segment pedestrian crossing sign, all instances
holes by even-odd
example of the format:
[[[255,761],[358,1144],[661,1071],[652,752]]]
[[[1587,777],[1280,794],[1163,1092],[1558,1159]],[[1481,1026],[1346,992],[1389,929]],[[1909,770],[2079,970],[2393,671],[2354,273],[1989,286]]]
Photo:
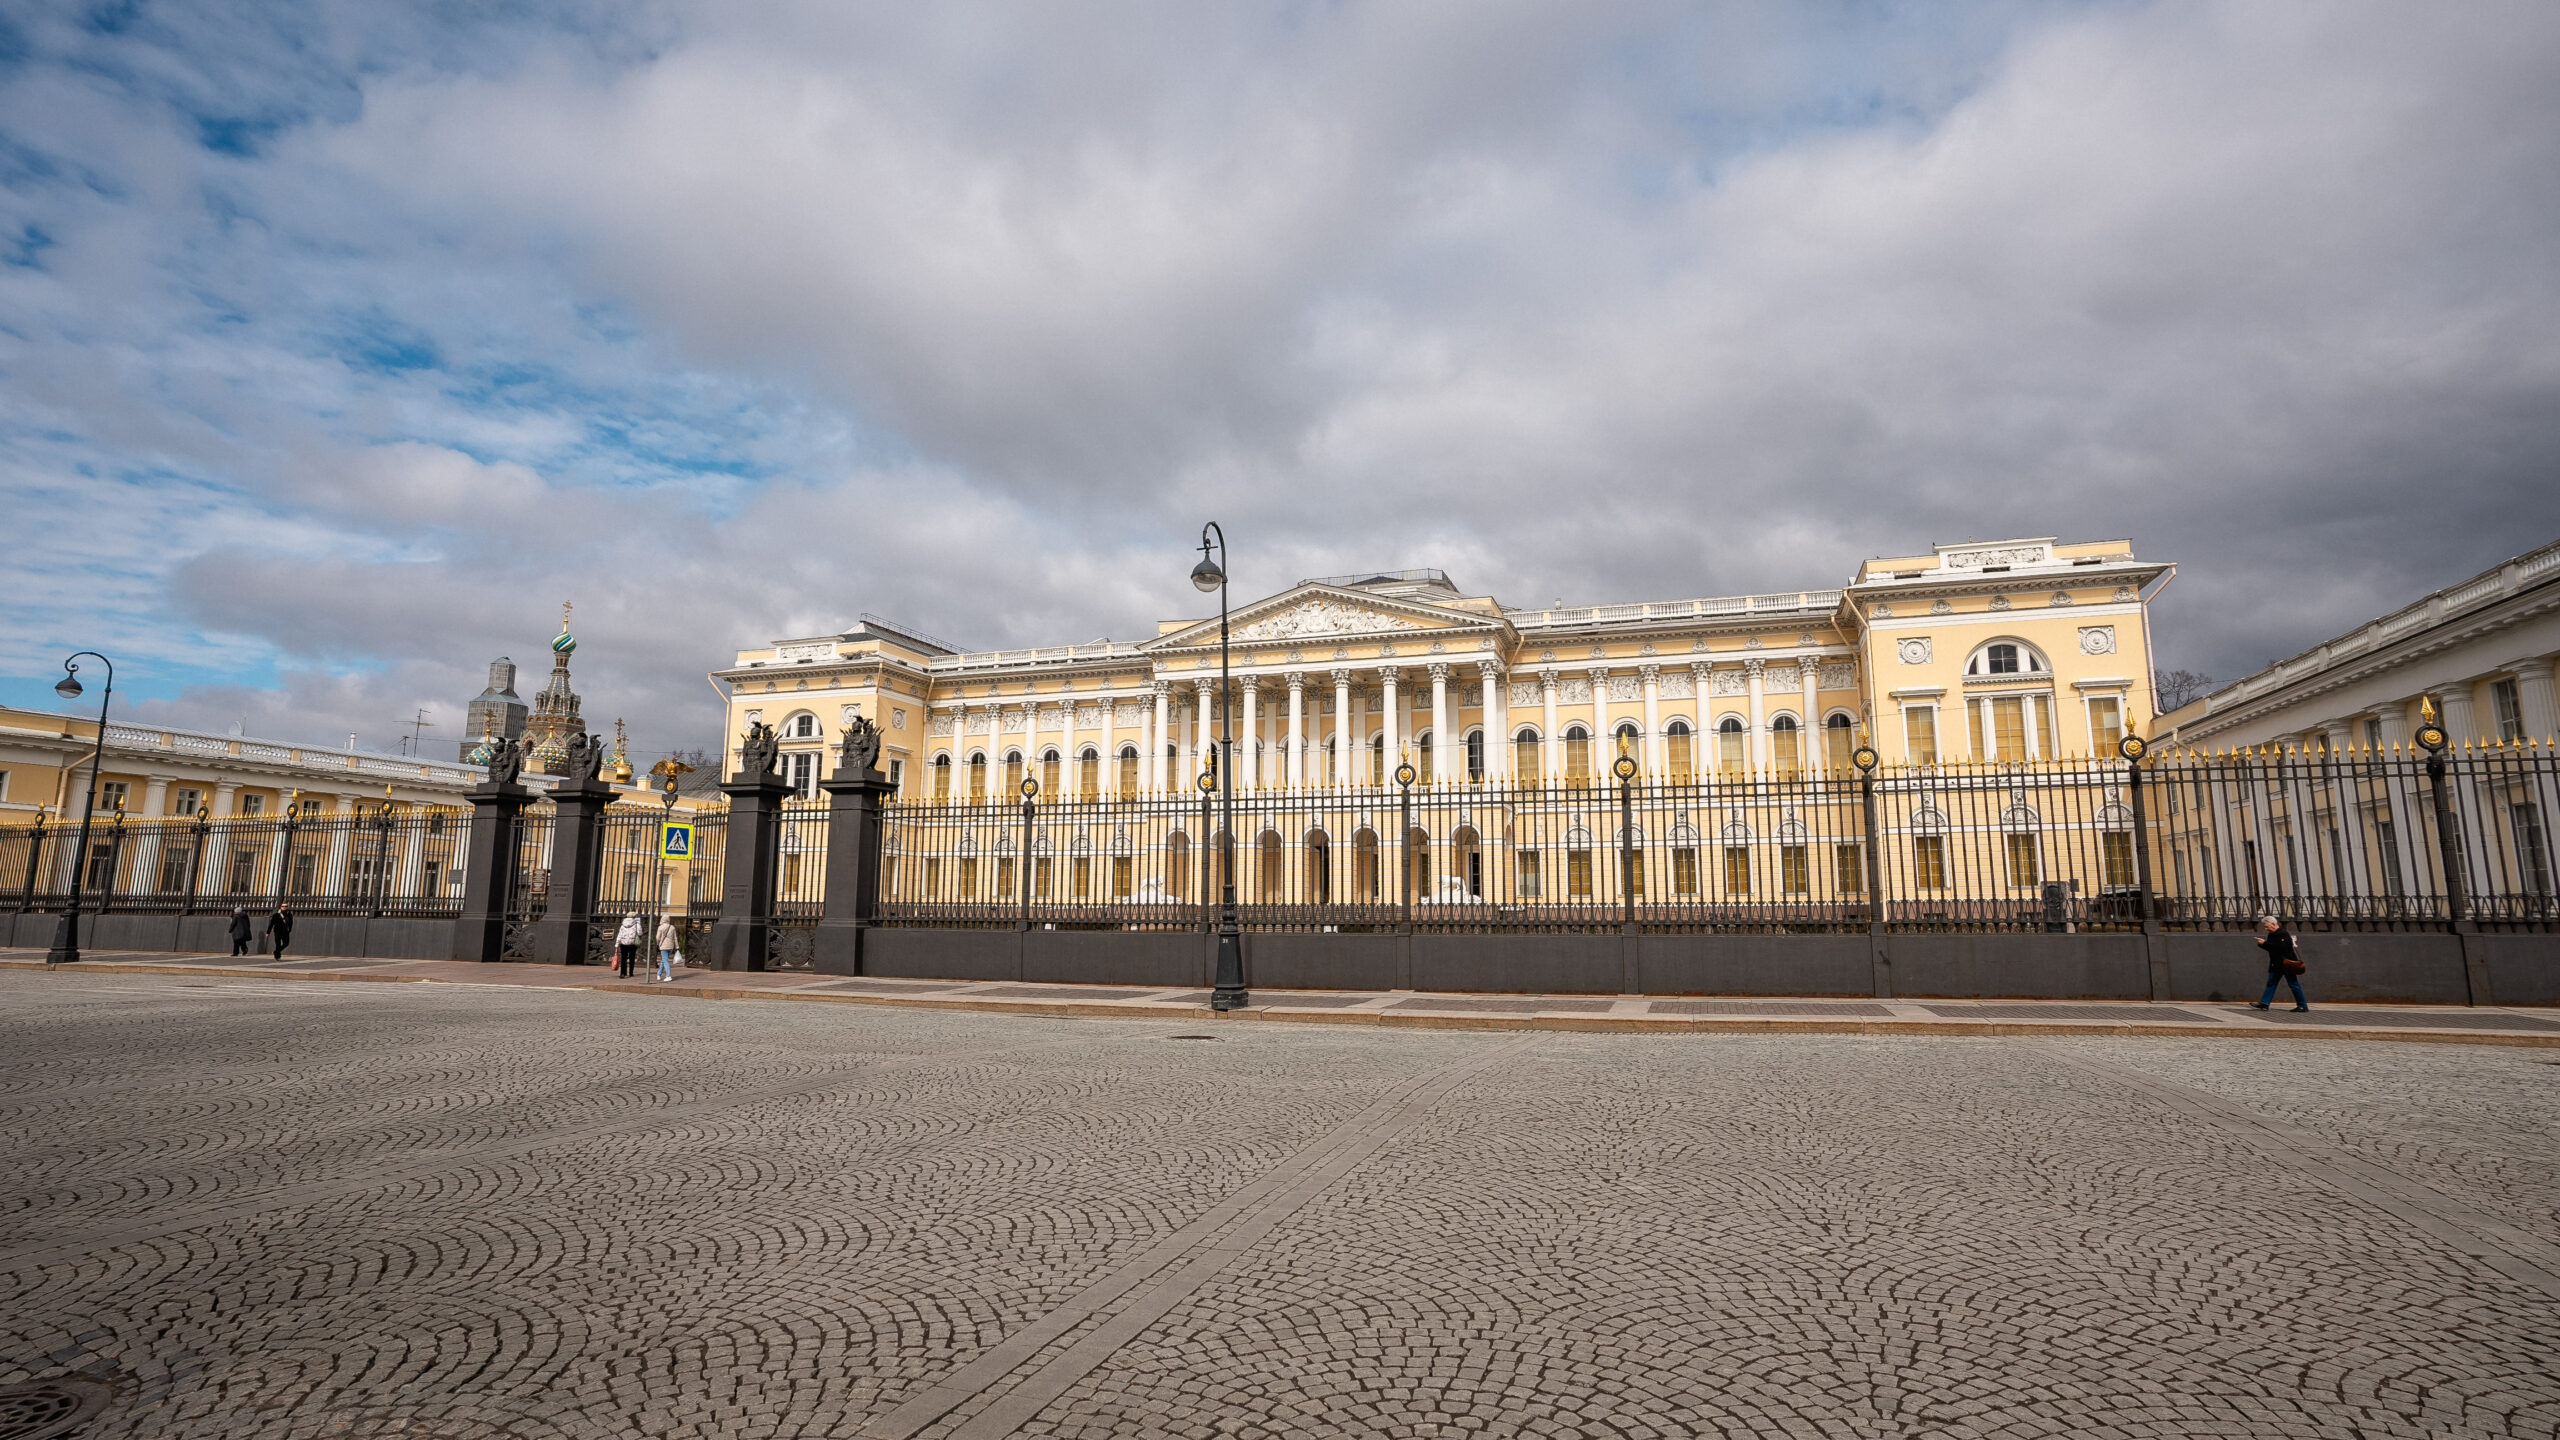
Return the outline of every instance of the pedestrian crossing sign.
[[[661,856],[668,859],[690,859],[695,829],[691,823],[667,822],[662,825]]]

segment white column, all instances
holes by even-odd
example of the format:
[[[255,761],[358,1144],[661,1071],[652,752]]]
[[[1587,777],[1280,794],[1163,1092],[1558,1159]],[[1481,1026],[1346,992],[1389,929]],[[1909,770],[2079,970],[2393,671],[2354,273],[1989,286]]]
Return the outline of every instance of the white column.
[[[1152,698],[1151,723],[1146,732],[1147,744],[1142,772],[1146,779],[1146,789],[1161,794],[1167,787],[1165,748],[1169,738],[1169,684],[1161,678],[1150,682]]]
[[[1590,750],[1593,783],[1598,784],[1600,776],[1607,774],[1615,756],[1614,742],[1610,736],[1610,722],[1609,671],[1604,667],[1595,667],[1589,671],[1592,696],[1594,734]]]
[[[1659,709],[1659,665],[1649,664],[1639,667],[1642,679],[1644,739],[1641,758],[1648,777],[1658,782],[1664,775],[1667,768]]]
[[[1704,782],[1716,771],[1720,755],[1720,742],[1712,709],[1711,688],[1712,662],[1698,661],[1690,664],[1693,676],[1692,737],[1692,781]]]
[[[1383,762],[1388,784],[1392,786],[1394,773],[1402,751],[1402,708],[1399,702],[1397,668],[1387,667],[1382,672],[1382,705],[1384,712],[1384,747]]]
[[[2462,680],[2442,687],[2439,696],[2442,711],[2441,722],[2454,747],[2477,744],[2481,737],[2476,718],[2473,680]]]
[[[1239,760],[1239,788],[1245,790],[1259,789],[1261,784],[1261,732],[1259,708],[1259,677],[1247,676],[1242,681],[1242,739]]]
[[[1080,798],[1080,766],[1077,757],[1077,725],[1076,712],[1077,700],[1070,687],[1061,699],[1062,723],[1060,786],[1067,796]]]
[[[1511,747],[1507,717],[1507,697],[1500,692],[1503,682],[1497,663],[1491,660],[1478,661],[1481,686],[1481,714],[1486,743],[1486,783],[1498,783],[1507,777],[1510,767]]]
[[[1539,778],[1543,784],[1553,785],[1559,777],[1562,753],[1558,727],[1558,684],[1556,671],[1548,669],[1539,672],[1543,706],[1543,727],[1540,744],[1542,772]]]
[[[1287,676],[1288,699],[1286,783],[1291,789],[1302,788],[1306,784],[1304,708],[1305,673],[1292,671]]]
[[[1196,783],[1196,777],[1206,769],[1209,759],[1214,753],[1215,733],[1212,727],[1212,681],[1203,679],[1195,681],[1194,748],[1182,782],[1186,789]]]
[[[1818,709],[1818,660],[1810,655],[1798,658],[1801,694],[1800,758],[1803,772],[1808,778],[1819,779],[1823,776],[1825,734]]]
[[[1372,723],[1373,694],[1364,683],[1355,693],[1353,702],[1355,719],[1353,727],[1356,748],[1345,752],[1346,774],[1351,783],[1368,784],[1366,734]]]
[[[1450,722],[1447,684],[1451,666],[1446,663],[1434,663],[1428,666],[1431,682],[1434,780],[1438,784],[1462,783],[1464,778],[1464,743],[1457,738]]]
[[[1327,783],[1350,785],[1356,773],[1353,767],[1354,739],[1351,724],[1351,670],[1344,668],[1331,671],[1334,693],[1334,745],[1336,772],[1326,777]]]
[[[2419,846],[2415,829],[2423,821],[2411,802],[2415,799],[2414,787],[2385,782],[2397,845],[2396,850],[2406,892],[2424,891],[2440,867],[2429,863],[2423,870],[2417,865],[2420,854],[2434,854],[2433,844]],[[2395,703],[2378,707],[2373,716],[2379,721],[2380,739],[2386,753],[2395,748],[2405,753],[2411,748],[2408,706]]]
[[[1765,774],[1771,767],[1769,736],[1765,725],[1763,679],[1765,660],[1757,656],[1744,661],[1748,674],[1748,719],[1752,744],[1752,765],[1756,771]]]
[[[2522,721],[2527,740],[2537,743],[2548,743],[2560,730],[2560,687],[2556,687],[2553,660],[2549,657],[2531,657],[2511,662],[2505,667],[2515,672]]]
[[[222,818],[232,814],[234,801],[238,788],[237,783],[225,781],[216,783],[213,796],[211,814],[216,818]]]
[[[166,797],[169,781],[164,777],[153,777],[146,780],[146,791],[140,812],[142,816],[151,817],[160,816],[166,813]]]

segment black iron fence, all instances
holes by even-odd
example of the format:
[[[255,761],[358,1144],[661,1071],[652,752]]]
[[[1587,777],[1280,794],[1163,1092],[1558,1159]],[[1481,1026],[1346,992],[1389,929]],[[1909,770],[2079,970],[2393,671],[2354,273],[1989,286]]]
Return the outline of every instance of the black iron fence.
[[[457,915],[470,830],[467,808],[402,808],[385,813],[215,820],[108,818],[93,820],[84,856],[77,823],[0,828],[0,899],[17,913],[57,909],[67,902],[76,875],[84,909],[101,913],[216,913],[239,905],[261,910],[286,900],[304,914],[434,918]]]
[[[1185,930],[1215,925],[1222,877],[1232,871],[1242,925],[1257,932],[1585,932],[1706,933],[2241,929],[2274,912],[2311,929],[2560,929],[2549,825],[2560,804],[2560,756],[2543,744],[2448,751],[2279,752],[1884,769],[1869,775],[1727,774],[1583,785],[1279,788],[1236,795],[1231,838],[1218,800],[1195,793],[1004,803],[889,803],[881,813],[878,904],[863,919],[913,927]],[[411,809],[382,814],[277,819],[101,821],[81,854],[75,826],[0,827],[0,909],[58,910],[76,875],[89,909],[187,914],[290,900],[304,913],[439,917],[459,915],[472,824],[463,809]],[[675,920],[688,956],[702,956],[724,905],[769,928],[772,965],[807,967],[824,912],[832,825],[827,801],[790,800],[735,838],[725,809],[675,814],[651,799],[607,806],[595,855],[595,916],[608,937],[623,915]],[[532,930],[572,888],[554,873],[558,816],[545,800],[512,821],[513,864],[502,867],[507,954],[527,955]],[[728,895],[732,840],[769,848],[772,895]],[[669,821],[692,826],[686,855],[666,854]]]
[[[1726,775],[1624,784],[1265,790],[1235,796],[1233,837],[1214,798],[1172,795],[1043,803],[892,805],[885,829],[881,918],[891,924],[958,927],[1187,928],[1214,924],[1223,864],[1232,864],[1242,925],[1256,931],[1554,932],[1632,927],[1643,932],[2003,931],[2135,929],[2147,918],[2173,928],[2243,928],[2271,911],[2319,928],[2440,927],[2460,918],[2494,926],[2549,927],[2557,920],[2547,830],[2560,770],[2550,749],[2518,745],[2446,755],[2440,787],[2421,753],[2215,756],[1882,769],[1871,776]],[[2459,916],[2437,844],[2441,792],[2444,830],[2464,858]]]

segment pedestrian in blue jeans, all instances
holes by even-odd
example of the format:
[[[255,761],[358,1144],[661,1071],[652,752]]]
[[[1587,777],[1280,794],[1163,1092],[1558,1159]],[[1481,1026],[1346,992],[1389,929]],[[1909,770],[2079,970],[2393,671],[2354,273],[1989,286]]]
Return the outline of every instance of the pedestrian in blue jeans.
[[[2279,917],[2271,914],[2262,921],[2265,933],[2255,941],[2267,954],[2269,965],[2267,985],[2261,998],[2252,1008],[2269,1010],[2280,982],[2289,986],[2295,1000],[2294,1013],[2303,1013],[2309,1010],[2299,978],[2305,966],[2299,957],[2295,936],[2285,928]]]

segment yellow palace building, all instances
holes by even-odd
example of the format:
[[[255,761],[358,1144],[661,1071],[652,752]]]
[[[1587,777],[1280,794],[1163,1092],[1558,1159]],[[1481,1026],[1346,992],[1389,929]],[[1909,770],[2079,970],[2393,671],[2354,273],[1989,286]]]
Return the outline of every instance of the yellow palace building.
[[[1856,740],[1869,738],[1887,766],[2051,760],[2103,753],[2153,719],[2147,608],[2176,567],[2135,558],[2130,542],[2031,538],[1935,545],[1927,554],[1869,559],[1843,588],[1545,609],[1512,608],[1430,569],[1319,578],[1233,608],[1230,621],[1239,789],[1386,786],[1397,757],[1411,757],[1425,786],[1594,784],[1617,753],[1635,754],[1648,776],[1679,783],[1703,772],[1845,777]],[[762,721],[780,734],[783,776],[813,795],[835,733],[858,713],[880,725],[885,766],[904,801],[961,803],[1010,796],[1026,772],[1059,800],[1190,791],[1215,745],[1220,629],[1216,616],[1162,621],[1148,640],[963,653],[908,627],[867,615],[843,633],[775,641],[711,675],[727,702],[728,770],[747,726]]]

